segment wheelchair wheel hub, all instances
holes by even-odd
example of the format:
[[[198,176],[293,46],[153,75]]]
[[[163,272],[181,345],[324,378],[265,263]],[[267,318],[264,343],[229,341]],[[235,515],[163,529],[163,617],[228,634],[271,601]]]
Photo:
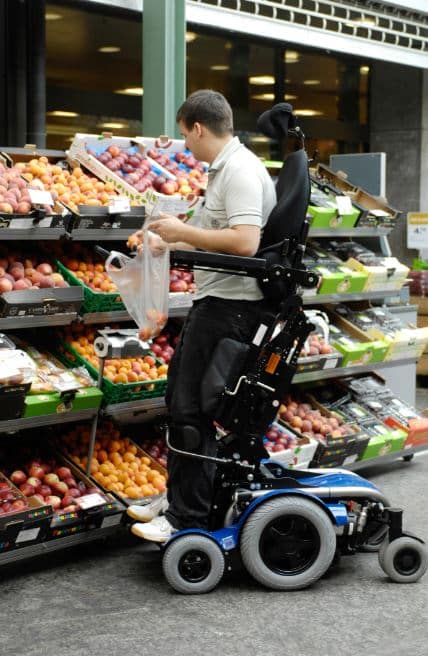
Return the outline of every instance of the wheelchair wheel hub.
[[[211,561],[208,555],[202,551],[195,549],[191,549],[182,556],[178,566],[180,574],[184,580],[192,583],[196,583],[202,581],[207,578],[211,570]]]
[[[271,570],[283,576],[293,576],[305,571],[314,563],[318,556],[320,548],[320,540],[318,532],[313,524],[303,517],[292,515],[278,518],[271,521],[264,530],[260,538],[260,554],[265,565]]]
[[[403,575],[409,576],[415,573],[419,569],[421,562],[421,558],[420,554],[416,551],[412,549],[405,549],[400,550],[396,555],[394,559],[394,566],[397,572]]]

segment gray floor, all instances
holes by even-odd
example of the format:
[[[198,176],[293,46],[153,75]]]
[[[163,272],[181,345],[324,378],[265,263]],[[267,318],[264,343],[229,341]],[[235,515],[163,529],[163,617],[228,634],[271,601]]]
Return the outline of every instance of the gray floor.
[[[290,593],[277,593],[262,589],[244,573],[224,582],[211,594],[199,597],[181,596],[171,591],[162,578],[159,550],[125,534],[121,539],[71,550],[2,570],[0,630],[1,634],[0,653],[16,656],[123,656],[157,654],[168,656],[210,654],[237,655],[356,656],[386,655],[391,656],[427,656],[428,650],[428,576],[415,585],[399,585],[389,582],[379,568],[376,555],[366,554],[342,558],[341,563],[311,589]],[[406,526],[428,541],[427,505],[428,493],[428,453],[408,463],[398,462],[366,472],[396,504],[405,507]]]

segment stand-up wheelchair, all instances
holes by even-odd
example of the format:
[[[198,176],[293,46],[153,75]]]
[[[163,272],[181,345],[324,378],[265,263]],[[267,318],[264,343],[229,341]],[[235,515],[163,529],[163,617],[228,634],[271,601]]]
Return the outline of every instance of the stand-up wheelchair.
[[[210,269],[255,277],[271,305],[272,313],[262,317],[251,343],[245,344],[226,338],[219,343],[204,377],[201,390],[201,406],[204,413],[212,416],[217,425],[218,455],[212,459],[217,466],[210,530],[188,529],[176,532],[163,548],[163,571],[170,585],[181,593],[203,593],[212,590],[226,572],[232,570],[240,560],[249,573],[266,587],[277,590],[293,590],[307,587],[324,575],[337,555],[379,550],[379,563],[386,574],[396,582],[414,582],[422,576],[428,565],[427,549],[422,540],[402,530],[402,510],[390,507],[387,499],[372,483],[347,470],[291,470],[269,459],[262,439],[290,387],[301,348],[313,327],[306,318],[298,292],[299,287],[317,287],[318,277],[304,268],[302,262],[309,226],[305,216],[310,194],[309,172],[303,134],[297,125],[290,104],[280,103],[259,117],[258,130],[281,143],[291,136],[300,147],[286,156],[277,181],[277,203],[268,220],[257,256],[250,258],[191,251],[171,253],[171,263],[176,267]],[[183,457],[208,458],[193,452],[175,448],[165,427],[168,447]],[[188,437],[188,444],[196,443],[191,425],[180,428]]]
[[[255,257],[238,257],[198,251],[177,251],[170,253],[173,267],[207,269],[256,278],[271,308],[262,318],[250,344],[243,344],[227,337],[218,344],[201,385],[201,407],[204,414],[212,417],[217,427],[218,451],[216,458],[200,455],[191,448],[198,443],[197,428],[190,426],[173,427],[181,431],[180,448],[175,447],[167,425],[166,438],[169,449],[183,457],[211,460],[217,467],[209,530],[189,529],[176,532],[163,547],[163,568],[166,579],[176,591],[189,594],[210,592],[226,573],[242,563],[255,580],[272,590],[293,590],[304,588],[318,580],[341,554],[352,554],[358,551],[378,551],[380,567],[394,582],[416,582],[427,570],[428,556],[424,541],[402,530],[402,510],[391,507],[384,495],[370,482],[347,470],[295,470],[269,459],[263,444],[263,437],[290,387],[302,346],[313,328],[303,310],[299,287],[317,287],[318,275],[305,269],[302,262],[309,226],[306,216],[310,193],[309,171],[303,135],[288,104],[280,103],[259,117],[257,127],[263,134],[282,142],[291,137],[298,148],[286,156],[277,181],[277,201],[264,230],[260,249]]]

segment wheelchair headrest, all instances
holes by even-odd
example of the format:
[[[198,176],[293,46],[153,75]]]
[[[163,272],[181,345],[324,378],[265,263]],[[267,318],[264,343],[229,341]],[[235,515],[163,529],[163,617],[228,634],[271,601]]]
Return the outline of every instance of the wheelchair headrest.
[[[289,130],[295,129],[296,125],[296,119],[292,113],[293,109],[291,105],[287,103],[278,103],[268,110],[261,114],[257,121],[257,129],[265,135],[274,139],[280,140],[284,137],[286,137]]]

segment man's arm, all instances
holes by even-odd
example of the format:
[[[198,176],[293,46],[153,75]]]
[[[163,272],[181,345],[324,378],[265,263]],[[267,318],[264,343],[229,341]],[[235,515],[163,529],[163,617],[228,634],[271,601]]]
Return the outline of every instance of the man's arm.
[[[229,228],[214,230],[201,228],[184,223],[174,216],[162,214],[160,219],[151,223],[149,229],[157,234],[166,242],[173,245],[173,249],[178,250],[177,243],[184,242],[193,248],[222,253],[243,256],[253,256],[258,250],[260,238],[260,227],[253,225],[240,224]]]

